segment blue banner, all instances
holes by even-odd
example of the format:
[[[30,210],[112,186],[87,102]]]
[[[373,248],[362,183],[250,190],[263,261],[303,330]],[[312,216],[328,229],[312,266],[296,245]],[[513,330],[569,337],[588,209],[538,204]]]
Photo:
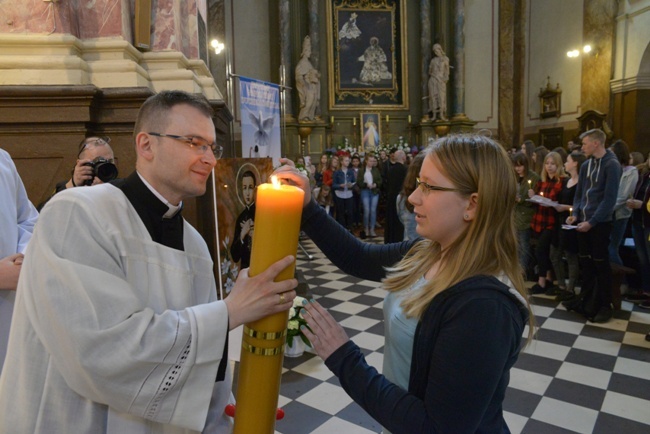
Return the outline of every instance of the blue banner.
[[[280,89],[278,85],[240,76],[240,94],[242,141],[242,158],[261,158],[272,157],[274,165],[279,165],[279,159],[281,155],[280,112]]]

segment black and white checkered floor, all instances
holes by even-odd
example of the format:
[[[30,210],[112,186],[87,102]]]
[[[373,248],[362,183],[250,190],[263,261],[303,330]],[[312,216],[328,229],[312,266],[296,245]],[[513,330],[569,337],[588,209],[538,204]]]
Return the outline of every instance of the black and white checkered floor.
[[[611,321],[605,324],[588,323],[576,314],[568,312],[549,297],[535,296],[534,311],[539,329],[535,340],[520,356],[511,373],[511,379],[504,406],[506,420],[513,434],[596,433],[608,434],[621,433],[632,434],[650,433],[650,342],[645,341],[645,334],[650,331],[650,313],[626,302]],[[298,358],[285,358],[279,402],[287,416],[276,424],[276,434],[367,434],[381,432],[381,426],[356,405],[340,387],[336,379],[315,354],[307,352]],[[365,351],[367,361],[381,370],[383,358],[383,336],[382,305],[385,292],[375,283],[350,277],[331,264],[309,239],[301,243],[314,258],[310,262],[301,251],[298,256],[298,267],[309,286],[309,292],[345,327],[350,337]]]

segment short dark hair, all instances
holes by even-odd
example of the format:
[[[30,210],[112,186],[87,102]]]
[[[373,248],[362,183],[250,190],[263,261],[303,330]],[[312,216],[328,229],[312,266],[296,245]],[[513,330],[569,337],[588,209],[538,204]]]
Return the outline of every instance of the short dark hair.
[[[576,151],[572,151],[569,155],[572,159],[573,161],[577,163],[576,169],[578,173],[580,169],[580,167],[587,159],[586,155],[582,152],[577,150]]]
[[[616,156],[620,164],[625,167],[629,165],[630,155],[629,149],[627,143],[620,139],[614,142],[610,147],[610,149]]]
[[[146,128],[152,130],[160,129],[166,122],[170,110],[175,106],[185,104],[190,106],[196,109],[209,118],[213,118],[214,112],[209,102],[206,97],[200,94],[192,94],[184,91],[176,90],[166,90],[151,96],[144,102],[139,111],[136,120],[134,128],[134,137]]]
[[[581,140],[586,137],[591,137],[592,139],[597,141],[604,145],[606,141],[606,135],[602,130],[598,128],[594,128],[583,133],[579,136]]]
[[[513,163],[516,166],[523,166],[525,169],[525,175],[527,175],[530,169],[530,163],[528,157],[525,152],[520,151],[515,153],[514,153],[512,157]]]

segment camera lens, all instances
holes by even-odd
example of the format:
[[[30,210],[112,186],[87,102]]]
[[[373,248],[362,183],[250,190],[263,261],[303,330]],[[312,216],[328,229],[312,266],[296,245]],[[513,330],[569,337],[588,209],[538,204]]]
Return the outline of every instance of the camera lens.
[[[113,163],[106,161],[96,163],[95,168],[95,174],[101,181],[105,183],[110,181],[116,178],[118,174],[118,169]]]

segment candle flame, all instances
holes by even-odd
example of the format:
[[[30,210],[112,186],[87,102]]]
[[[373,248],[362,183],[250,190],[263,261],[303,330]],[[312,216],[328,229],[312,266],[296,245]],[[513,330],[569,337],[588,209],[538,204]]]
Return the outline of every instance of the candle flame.
[[[282,185],[280,181],[278,180],[277,176],[273,175],[272,177],[271,175],[271,181],[275,189],[280,188],[281,184]]]

